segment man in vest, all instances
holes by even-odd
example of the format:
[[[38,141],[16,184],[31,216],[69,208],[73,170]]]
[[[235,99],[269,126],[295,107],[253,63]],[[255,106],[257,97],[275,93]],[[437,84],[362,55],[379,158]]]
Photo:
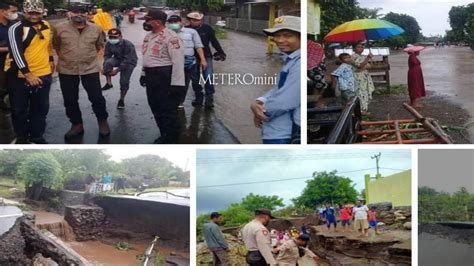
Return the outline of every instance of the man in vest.
[[[42,2],[38,0],[26,0],[23,5],[24,20],[16,23],[10,27],[8,33],[10,54],[5,64],[5,70],[7,73],[8,87],[10,98],[12,105],[12,120],[17,144],[25,144],[29,143],[40,144],[48,144],[43,137],[46,125],[46,117],[49,110],[49,94],[52,81],[52,74],[54,71],[54,63],[52,54],[51,33],[51,28],[48,22],[44,21],[42,18],[44,10],[44,6]]]

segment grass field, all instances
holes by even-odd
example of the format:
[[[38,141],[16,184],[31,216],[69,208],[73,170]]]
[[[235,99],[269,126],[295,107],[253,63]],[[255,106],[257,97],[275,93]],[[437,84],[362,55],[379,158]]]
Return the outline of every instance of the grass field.
[[[15,194],[20,192],[24,192],[25,189],[22,181],[17,181],[17,184],[15,184],[13,179],[4,177],[0,177],[0,197],[6,198],[9,199],[15,198]],[[11,190],[12,188],[16,188],[16,192]]]

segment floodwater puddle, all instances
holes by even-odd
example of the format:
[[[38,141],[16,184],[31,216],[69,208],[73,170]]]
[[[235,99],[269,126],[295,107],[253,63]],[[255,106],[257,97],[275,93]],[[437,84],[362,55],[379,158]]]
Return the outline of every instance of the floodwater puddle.
[[[474,265],[474,243],[469,244],[456,242],[452,240],[436,235],[422,232],[424,233],[419,234],[419,266],[429,265],[432,266],[443,265],[470,266]]]

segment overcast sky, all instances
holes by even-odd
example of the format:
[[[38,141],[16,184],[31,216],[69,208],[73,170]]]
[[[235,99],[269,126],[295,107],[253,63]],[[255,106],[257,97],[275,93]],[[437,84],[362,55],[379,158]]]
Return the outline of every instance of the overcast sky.
[[[116,161],[122,160],[126,158],[131,158],[136,157],[143,154],[151,154],[160,156],[165,158],[170,161],[177,166],[188,171],[189,169],[189,165],[193,159],[194,161],[194,149],[183,147],[169,147],[161,146],[158,148],[152,145],[121,145],[104,149],[107,154],[111,155],[112,159]],[[187,167],[188,169],[184,169]]]
[[[451,193],[459,190],[460,187],[464,186],[470,191],[474,193],[474,150],[419,150],[418,162],[419,180],[419,186],[428,186],[434,188],[439,191],[443,191]]]
[[[362,7],[375,8],[379,7],[384,9],[380,11],[381,14],[385,14],[390,12],[407,14],[416,18],[425,36],[445,34],[445,31],[450,29],[449,20],[449,12],[452,6],[456,6],[465,5],[474,2],[474,0],[359,0],[360,6]]]
[[[291,203],[290,200],[300,195],[305,186],[305,182],[309,178],[285,181],[254,184],[213,187],[204,188],[210,186],[280,179],[310,177],[314,171],[328,171],[337,170],[341,173],[352,171],[356,172],[341,174],[353,179],[359,192],[364,186],[364,174],[376,175],[375,161],[370,158],[373,154],[382,153],[380,165],[385,168],[391,168],[397,170],[382,169],[381,174],[390,175],[404,170],[411,169],[411,150],[372,150],[362,149],[358,150],[350,149],[336,150],[329,150],[198,150],[197,157],[197,209],[199,213],[225,209],[231,203],[238,202],[249,193],[264,195],[277,195],[285,200],[286,204]],[[362,169],[370,170],[356,171]]]

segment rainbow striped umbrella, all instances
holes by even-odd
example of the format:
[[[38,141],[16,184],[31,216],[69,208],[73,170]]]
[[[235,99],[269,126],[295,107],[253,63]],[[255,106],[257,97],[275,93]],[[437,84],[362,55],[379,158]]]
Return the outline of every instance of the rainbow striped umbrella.
[[[368,40],[376,40],[388,38],[397,35],[401,34],[405,32],[402,28],[390,22],[384,20],[376,19],[360,19],[358,20],[354,20],[340,25],[333,29],[330,33],[325,36],[324,40],[328,42],[348,42]]]

